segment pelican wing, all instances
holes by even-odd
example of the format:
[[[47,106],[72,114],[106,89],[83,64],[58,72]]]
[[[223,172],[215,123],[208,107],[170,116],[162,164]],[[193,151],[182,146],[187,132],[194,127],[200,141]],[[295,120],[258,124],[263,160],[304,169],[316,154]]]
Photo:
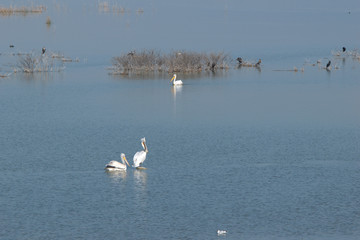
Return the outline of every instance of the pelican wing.
[[[175,85],[182,85],[183,84],[182,80],[177,80],[172,83]]]
[[[107,164],[106,164],[105,168],[108,169],[126,169],[126,165],[116,161],[111,161]]]

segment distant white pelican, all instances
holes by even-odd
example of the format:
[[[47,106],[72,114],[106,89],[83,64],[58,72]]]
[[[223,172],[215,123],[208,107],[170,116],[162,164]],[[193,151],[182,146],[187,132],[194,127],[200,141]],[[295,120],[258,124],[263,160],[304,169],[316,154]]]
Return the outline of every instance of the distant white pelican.
[[[121,153],[121,159],[122,163],[121,163],[117,161],[111,161],[105,166],[105,170],[110,171],[114,171],[121,170],[126,171],[127,169],[126,163],[129,167],[130,166],[126,158],[124,153]]]
[[[141,139],[141,143],[144,149],[143,151],[136,152],[133,158],[133,167],[138,168],[139,168],[141,164],[145,161],[148,150],[146,144],[146,142],[145,137]]]
[[[174,81],[173,82],[173,85],[182,85],[183,84],[182,80],[176,80],[176,74],[174,74],[170,82]]]

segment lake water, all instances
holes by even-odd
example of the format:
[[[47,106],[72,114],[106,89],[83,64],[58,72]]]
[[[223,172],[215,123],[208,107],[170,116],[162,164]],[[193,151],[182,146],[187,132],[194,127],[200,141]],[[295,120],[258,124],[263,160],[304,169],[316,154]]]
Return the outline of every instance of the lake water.
[[[99,1],[34,1],[47,6],[45,14],[1,16],[0,73],[10,73],[18,58],[13,53],[39,51],[45,45],[48,52],[59,52],[80,62],[66,63],[62,72],[27,74],[19,72],[0,79],[0,239],[359,239],[360,232],[360,61],[346,54],[339,58],[330,53],[346,46],[349,52],[359,47],[360,35],[353,23],[360,21],[360,4],[356,1],[346,1],[340,4],[323,1],[298,3],[279,0],[270,5],[263,0],[257,4],[225,1],[183,1],[178,3],[167,1],[108,1],[110,12],[99,9]],[[151,48],[162,50],[223,51],[235,58],[239,56],[252,61],[263,60],[261,70],[253,68],[237,68],[235,61],[229,70],[199,74],[177,74],[185,83],[181,88],[174,88],[169,84],[171,74],[118,76],[109,75],[107,67],[111,65],[111,58],[125,52]],[[142,150],[140,143],[141,137],[146,137],[149,152],[142,171],[129,168],[127,172],[108,173],[103,170],[107,161],[120,159],[120,153],[124,152],[131,164],[135,152]],[[330,72],[321,68],[331,59],[333,66]],[[4,5],[22,5],[22,1],[4,1]],[[120,6],[126,9],[126,13],[113,13]],[[227,230],[227,235],[218,236],[216,230]],[[48,15],[53,22],[48,28],[45,23]],[[291,70],[294,66],[305,71],[273,71]],[[321,59],[320,66],[311,66]]]

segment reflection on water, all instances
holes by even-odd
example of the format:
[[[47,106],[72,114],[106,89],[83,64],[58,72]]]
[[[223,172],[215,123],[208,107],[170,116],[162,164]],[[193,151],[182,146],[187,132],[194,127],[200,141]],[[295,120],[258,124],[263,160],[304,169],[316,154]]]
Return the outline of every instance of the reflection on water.
[[[173,115],[176,116],[177,111],[177,107],[176,98],[177,94],[181,94],[183,86],[181,85],[173,85],[170,87],[171,91],[171,92],[173,96]]]
[[[126,180],[127,175],[127,171],[106,171],[107,176],[110,178],[113,183],[118,183],[122,181]]]
[[[118,74],[110,74],[114,79],[118,79],[141,80],[157,80],[155,79],[164,80],[170,80],[173,74],[173,73],[168,72],[164,71],[123,71],[122,73]],[[218,79],[226,77],[228,73],[228,70],[218,70],[217,71],[213,71],[191,72],[185,72],[181,73],[181,77],[179,77],[183,82],[187,79],[201,79],[205,78],[207,79],[216,78]],[[108,70],[112,70],[111,66],[110,68],[109,66]]]
[[[180,93],[181,93],[183,86],[179,85],[173,85],[171,88],[171,92],[173,96],[175,102],[176,98],[176,95]]]
[[[151,80],[158,79],[167,79],[169,78],[169,74],[167,72],[151,71],[125,71],[125,69],[122,73],[118,74],[111,74],[112,77],[116,79],[120,79],[139,80],[144,80],[153,79]],[[111,70],[112,68],[110,67],[109,69]]]
[[[134,170],[134,181],[136,188],[137,189],[141,191],[145,191],[146,189],[147,174],[146,171],[142,170],[136,170],[138,169]]]
[[[63,73],[61,72],[41,72],[29,73],[25,73],[19,72],[21,73],[15,73],[14,76],[19,77],[19,79],[27,81],[37,82],[46,84],[47,83],[50,81],[52,81],[55,79],[62,79],[63,77]]]
[[[147,175],[146,171],[142,170],[137,170],[137,169],[133,171],[134,176],[134,180],[135,188],[134,186],[135,193],[135,201],[138,207],[143,210],[146,209],[147,209],[148,204],[147,191],[147,183],[146,185],[147,179]]]
[[[238,64],[237,67],[237,69],[242,70],[251,70],[255,69],[257,72],[261,73],[261,68],[260,64],[259,66],[243,66],[242,64]]]

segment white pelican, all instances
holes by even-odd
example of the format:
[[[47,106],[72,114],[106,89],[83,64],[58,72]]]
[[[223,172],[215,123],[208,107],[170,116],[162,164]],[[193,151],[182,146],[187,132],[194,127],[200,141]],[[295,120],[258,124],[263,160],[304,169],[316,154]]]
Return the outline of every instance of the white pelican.
[[[121,153],[121,159],[122,163],[121,163],[117,161],[111,161],[105,166],[105,170],[112,171],[121,170],[126,171],[127,169],[126,163],[129,167],[130,166],[126,158],[124,153]]]
[[[133,167],[138,168],[136,169],[141,169],[140,165],[145,161],[148,150],[146,144],[146,142],[145,137],[141,139],[141,143],[144,149],[143,151],[136,152],[133,158]]]
[[[225,230],[217,230],[217,234],[220,235],[226,235],[227,233],[227,231]]]
[[[182,80],[176,80],[176,74],[174,74],[170,82],[174,81],[173,82],[173,85],[182,85],[183,84]]]

